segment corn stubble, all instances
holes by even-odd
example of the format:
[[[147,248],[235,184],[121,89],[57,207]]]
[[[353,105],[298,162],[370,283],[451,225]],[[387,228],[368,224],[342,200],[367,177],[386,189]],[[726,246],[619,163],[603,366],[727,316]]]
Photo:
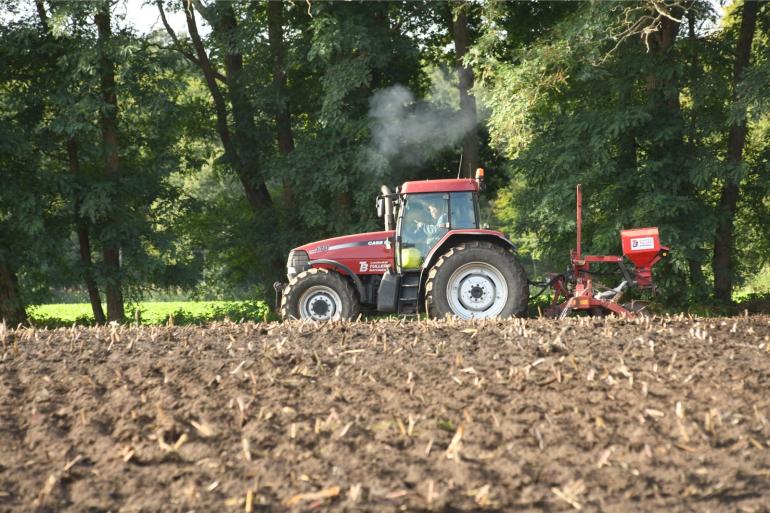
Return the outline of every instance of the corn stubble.
[[[160,510],[179,511],[266,511],[319,509],[324,511],[489,510],[763,511],[770,499],[770,317],[703,319],[681,316],[627,321],[613,319],[522,320],[470,322],[448,320],[262,324],[217,323],[206,327],[119,327],[0,330],[0,434],[0,511]]]

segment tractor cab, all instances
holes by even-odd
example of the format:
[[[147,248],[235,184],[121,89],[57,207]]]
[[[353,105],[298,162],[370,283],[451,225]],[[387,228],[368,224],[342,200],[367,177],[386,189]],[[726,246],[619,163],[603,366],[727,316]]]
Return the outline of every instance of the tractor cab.
[[[478,197],[480,180],[464,179],[449,179],[406,182],[393,195],[383,189],[383,195],[378,198],[378,214],[385,219],[386,231],[395,220],[395,263],[399,272],[420,270],[431,252],[447,235],[450,231],[463,230],[476,230],[480,228],[479,220]],[[392,213],[385,213],[389,210],[382,207],[383,202],[392,202]]]

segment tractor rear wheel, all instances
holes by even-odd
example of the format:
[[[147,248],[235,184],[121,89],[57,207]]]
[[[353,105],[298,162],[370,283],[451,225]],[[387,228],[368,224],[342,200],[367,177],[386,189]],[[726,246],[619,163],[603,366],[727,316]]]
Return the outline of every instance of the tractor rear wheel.
[[[426,309],[431,317],[443,317],[451,315],[464,319],[498,317],[522,316],[527,312],[529,290],[525,271],[510,251],[489,242],[475,241],[456,246],[440,257],[429,273],[426,285]]]
[[[290,280],[289,284],[283,289],[281,308],[281,316],[284,320],[293,319],[324,321],[346,319],[353,319],[358,315],[360,307],[355,291],[349,282],[340,274],[326,269],[313,268],[299,274]]]

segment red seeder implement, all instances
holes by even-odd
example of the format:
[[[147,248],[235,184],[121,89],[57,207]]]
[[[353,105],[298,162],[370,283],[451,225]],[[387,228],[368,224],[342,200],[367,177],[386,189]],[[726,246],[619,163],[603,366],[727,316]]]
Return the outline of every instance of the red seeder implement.
[[[571,252],[571,263],[566,273],[550,275],[549,285],[553,288],[554,294],[549,313],[560,318],[565,318],[571,311],[584,310],[594,315],[600,315],[611,312],[630,319],[635,317],[634,306],[620,302],[625,292],[631,288],[654,289],[652,278],[651,269],[661,258],[668,256],[669,248],[660,244],[659,235],[657,227],[622,230],[621,235],[623,255],[634,264],[631,270],[625,264],[623,256],[593,255],[583,255],[581,246],[582,228],[582,198],[581,185],[577,185],[577,238],[576,249]],[[622,275],[622,280],[618,286],[598,292],[594,287],[590,265],[592,264],[617,264]]]

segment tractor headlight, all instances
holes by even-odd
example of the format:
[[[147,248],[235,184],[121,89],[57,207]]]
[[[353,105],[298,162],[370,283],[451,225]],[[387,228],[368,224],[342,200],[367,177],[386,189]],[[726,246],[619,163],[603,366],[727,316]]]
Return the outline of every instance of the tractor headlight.
[[[287,262],[287,277],[290,279],[309,268],[309,258],[307,252],[299,250],[292,250],[289,254]]]

